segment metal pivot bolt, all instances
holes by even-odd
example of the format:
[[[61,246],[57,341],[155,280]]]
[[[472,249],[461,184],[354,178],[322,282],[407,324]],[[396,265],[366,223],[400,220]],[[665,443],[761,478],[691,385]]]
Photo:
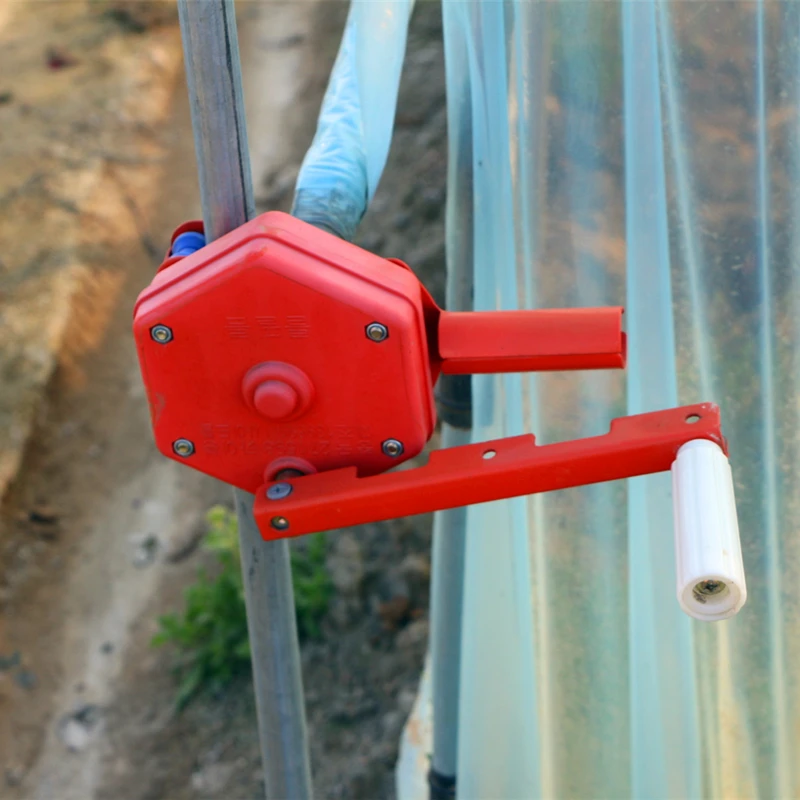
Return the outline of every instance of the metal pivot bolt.
[[[156,342],[160,344],[165,344],[169,342],[173,339],[173,331],[166,325],[159,324],[152,327],[150,331],[151,338]]]
[[[388,439],[382,443],[382,450],[384,454],[392,458],[398,458],[404,451],[404,447],[402,443],[395,439]]]
[[[377,322],[372,322],[366,328],[366,336],[372,341],[377,342],[381,342],[388,338],[389,332],[386,326]]]
[[[266,493],[269,500],[280,500],[286,498],[292,493],[293,489],[291,484],[284,482],[272,484],[268,489]]]
[[[173,444],[173,449],[176,454],[184,458],[189,457],[194,454],[195,450],[194,444],[190,441],[186,439],[178,439]]]
[[[700,582],[695,585],[693,592],[696,600],[702,603],[706,603],[706,598],[721,594],[728,588],[724,581],[712,579],[708,579]]]
[[[289,521],[284,517],[280,516],[276,516],[271,519],[271,526],[277,530],[285,530],[289,528]]]

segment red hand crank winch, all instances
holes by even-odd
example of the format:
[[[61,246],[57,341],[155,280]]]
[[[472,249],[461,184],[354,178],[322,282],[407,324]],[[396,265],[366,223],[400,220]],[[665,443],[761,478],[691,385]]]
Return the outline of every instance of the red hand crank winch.
[[[668,470],[682,444],[703,437],[724,447],[717,406],[702,404],[615,420],[608,435],[539,447],[528,435],[434,452],[426,466],[393,472],[387,471],[422,451],[435,427],[434,385],[440,373],[462,374],[625,367],[625,343],[621,308],[451,313],[440,309],[406,264],[370,253],[283,213],[270,211],[186,257],[168,257],[135,306],[134,331],[157,444],[163,454],[256,495],[255,515],[264,539],[273,539],[474,503]],[[186,223],[173,235],[202,230],[201,223]]]

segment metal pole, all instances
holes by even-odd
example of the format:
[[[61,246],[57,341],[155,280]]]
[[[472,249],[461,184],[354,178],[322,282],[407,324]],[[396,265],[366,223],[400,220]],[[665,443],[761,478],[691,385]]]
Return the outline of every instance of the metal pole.
[[[312,796],[303,692],[288,544],[284,541],[263,542],[252,515],[253,496],[234,488],[234,498],[238,521],[261,750],[267,800],[307,800]],[[179,13],[206,235],[210,241],[230,231],[254,216],[254,204],[247,139],[238,42],[233,0],[178,0]]]
[[[431,764],[431,797],[435,800],[453,795],[449,791],[451,782],[454,790],[457,771],[457,763],[462,615],[466,519],[467,509],[462,507],[436,513],[434,519],[431,597],[431,650],[433,717],[433,750]],[[446,448],[470,443],[470,431],[457,428],[443,423],[441,447]]]
[[[462,625],[467,508],[457,508],[435,513],[434,517],[431,594],[431,633],[430,646],[432,670],[433,749],[429,776],[430,800],[449,800],[456,797]],[[460,115],[468,123],[451,134],[448,185],[455,185],[455,171],[461,188],[447,204],[447,227],[448,233],[446,307],[454,311],[473,310],[473,161],[471,114]],[[442,428],[442,447],[447,448],[469,443],[472,437],[471,376],[441,376],[437,390]],[[468,107],[472,102],[467,82],[449,97],[449,117],[455,117],[450,104],[460,103]]]

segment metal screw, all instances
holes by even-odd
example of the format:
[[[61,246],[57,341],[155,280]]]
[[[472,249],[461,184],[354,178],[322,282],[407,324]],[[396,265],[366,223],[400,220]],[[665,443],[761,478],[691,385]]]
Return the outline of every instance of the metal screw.
[[[293,489],[292,484],[281,482],[272,485],[268,488],[266,493],[269,500],[280,500],[286,498],[292,493]]]
[[[382,443],[382,450],[384,454],[392,458],[400,457],[404,451],[404,447],[402,443],[395,439],[388,439]]]
[[[285,530],[289,528],[289,521],[285,517],[277,516],[272,518],[270,523],[273,528],[281,531]]]
[[[722,581],[715,580],[711,579],[698,583],[695,588],[700,593],[709,596],[719,594],[726,588],[726,584]]]
[[[178,439],[173,444],[173,449],[176,454],[184,458],[189,457],[194,454],[195,450],[194,444],[190,441],[186,439]]]
[[[151,328],[150,333],[152,339],[160,344],[165,344],[169,342],[173,339],[173,332],[169,327],[159,324]]]
[[[709,579],[696,584],[693,590],[693,594],[696,600],[702,603],[706,603],[706,598],[717,595],[723,592],[727,587],[725,582],[713,579]]]
[[[372,322],[366,328],[366,334],[369,339],[375,342],[381,342],[388,338],[389,332],[386,326],[377,322]]]

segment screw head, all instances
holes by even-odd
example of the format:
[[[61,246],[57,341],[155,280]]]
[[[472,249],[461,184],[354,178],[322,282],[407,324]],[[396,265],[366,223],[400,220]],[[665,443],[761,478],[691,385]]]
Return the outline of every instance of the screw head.
[[[277,530],[281,531],[285,530],[289,528],[289,521],[284,517],[280,516],[276,516],[271,519],[270,523],[273,528]]]
[[[150,331],[151,338],[156,342],[160,344],[165,344],[169,342],[173,339],[173,332],[168,326],[159,324],[152,327]]]
[[[266,494],[268,499],[273,500],[280,500],[286,498],[292,493],[293,489],[291,484],[284,482],[280,482],[272,485],[268,488]]]
[[[717,595],[723,592],[727,588],[725,582],[720,580],[710,579],[698,583],[694,588],[694,592],[698,595],[707,597]]]
[[[195,450],[194,444],[189,439],[178,439],[173,444],[173,450],[179,457],[187,458],[194,454]]]
[[[392,458],[398,458],[404,451],[404,447],[402,443],[395,439],[388,439],[382,443],[382,450],[384,454]]]
[[[389,332],[386,326],[377,322],[373,322],[366,326],[366,336],[372,341],[377,342],[381,342],[388,338]]]

